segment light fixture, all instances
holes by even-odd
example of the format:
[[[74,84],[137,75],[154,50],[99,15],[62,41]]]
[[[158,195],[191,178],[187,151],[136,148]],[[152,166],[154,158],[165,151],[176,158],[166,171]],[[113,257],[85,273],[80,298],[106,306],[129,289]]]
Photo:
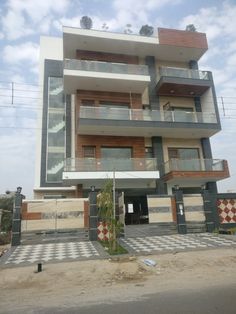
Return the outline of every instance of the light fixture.
[[[175,91],[174,90],[170,90],[170,92],[172,95]]]
[[[205,190],[206,186],[207,185],[203,184],[201,186],[201,190]]]
[[[192,91],[191,90],[190,95],[194,95],[196,93]]]
[[[96,191],[95,190],[95,186],[94,185],[90,187],[92,192]]]
[[[175,184],[177,185],[174,185],[175,190],[179,190],[179,185]]]

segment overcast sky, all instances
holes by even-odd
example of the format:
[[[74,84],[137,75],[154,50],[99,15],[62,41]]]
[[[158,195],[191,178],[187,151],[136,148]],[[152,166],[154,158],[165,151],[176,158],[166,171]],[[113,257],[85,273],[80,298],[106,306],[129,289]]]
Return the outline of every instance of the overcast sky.
[[[38,69],[39,41],[40,35],[61,36],[61,25],[79,27],[81,17],[86,14],[93,19],[93,29],[102,29],[102,24],[106,23],[110,31],[124,31],[126,24],[131,24],[133,33],[137,33],[142,25],[147,24],[157,27],[184,29],[187,24],[194,24],[198,31],[207,33],[209,50],[199,63],[200,69],[212,71],[216,87],[222,125],[222,131],[211,138],[213,157],[217,159],[228,159],[231,178],[221,181],[218,185],[219,191],[236,190],[236,57],[236,0],[223,1],[219,0],[198,1],[180,0],[51,0],[0,0],[0,77],[0,195],[8,189],[13,190],[19,185],[23,187],[23,192],[28,198],[32,197],[32,192],[34,184],[34,165],[36,145],[36,119],[39,108],[38,100],[42,95],[38,92]],[[221,107],[224,100],[225,113]],[[14,98],[11,92],[12,87],[14,91]]]

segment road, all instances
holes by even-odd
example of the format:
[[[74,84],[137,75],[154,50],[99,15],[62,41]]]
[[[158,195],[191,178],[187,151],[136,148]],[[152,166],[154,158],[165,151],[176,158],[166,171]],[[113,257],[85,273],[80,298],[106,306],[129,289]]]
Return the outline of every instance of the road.
[[[236,284],[234,285],[223,285],[220,287],[210,287],[199,290],[194,289],[165,291],[143,297],[138,299],[125,302],[112,302],[109,304],[98,304],[86,307],[69,307],[68,306],[57,308],[53,307],[45,308],[25,309],[22,311],[17,311],[18,314],[25,314],[29,313],[34,314],[55,314],[53,313],[64,314],[119,314],[123,313],[126,314],[172,314],[208,314],[206,313],[213,314],[219,313],[224,314],[236,314],[236,300],[235,296],[236,290]]]
[[[121,260],[94,260],[45,264],[41,273],[35,273],[35,265],[20,267],[0,268],[0,314],[52,314],[56,313],[81,314],[127,314],[131,313],[140,314],[163,314],[186,314],[208,314],[227,314],[236,313],[236,274],[235,270],[236,260],[236,249],[232,248],[222,248],[188,252],[152,255],[151,258],[157,263],[155,267],[146,266],[143,262],[144,256],[140,256],[133,259],[125,258]]]

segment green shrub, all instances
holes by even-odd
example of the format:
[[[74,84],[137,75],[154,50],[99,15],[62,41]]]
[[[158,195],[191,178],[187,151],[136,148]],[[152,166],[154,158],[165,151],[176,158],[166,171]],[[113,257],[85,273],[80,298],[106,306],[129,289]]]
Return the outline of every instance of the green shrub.
[[[0,233],[0,245],[2,245],[9,244],[11,240],[11,236],[10,232],[4,232]]]

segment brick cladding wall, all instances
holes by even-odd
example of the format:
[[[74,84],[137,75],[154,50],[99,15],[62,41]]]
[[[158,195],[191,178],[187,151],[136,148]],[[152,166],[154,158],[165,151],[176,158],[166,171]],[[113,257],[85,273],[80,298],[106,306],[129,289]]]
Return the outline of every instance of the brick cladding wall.
[[[78,135],[77,140],[77,157],[82,158],[83,158],[83,146],[96,146],[96,158],[101,158],[101,147],[132,147],[133,149],[133,158],[144,158],[145,156],[145,143],[144,138],[140,137],[133,137],[131,138],[127,137],[105,136],[82,135],[81,135]]]
[[[159,44],[164,45],[170,45],[184,47],[190,47],[202,49],[207,49],[208,47],[207,41],[205,33],[193,32],[189,32],[180,30],[168,29],[158,28],[158,32]]]
[[[117,54],[100,52],[94,51],[78,50],[77,49],[76,54],[77,59],[84,60],[98,61],[107,62],[121,63],[134,64],[139,64],[139,60],[138,56],[133,56],[122,54]]]
[[[142,95],[140,94],[136,94],[132,93],[131,95],[128,93],[111,92],[91,91],[81,90],[77,90],[77,112],[79,112],[79,108],[82,103],[82,100],[94,100],[95,104],[95,106],[99,106],[99,102],[101,101],[114,102],[120,103],[129,104],[130,108],[135,109],[142,109]]]

